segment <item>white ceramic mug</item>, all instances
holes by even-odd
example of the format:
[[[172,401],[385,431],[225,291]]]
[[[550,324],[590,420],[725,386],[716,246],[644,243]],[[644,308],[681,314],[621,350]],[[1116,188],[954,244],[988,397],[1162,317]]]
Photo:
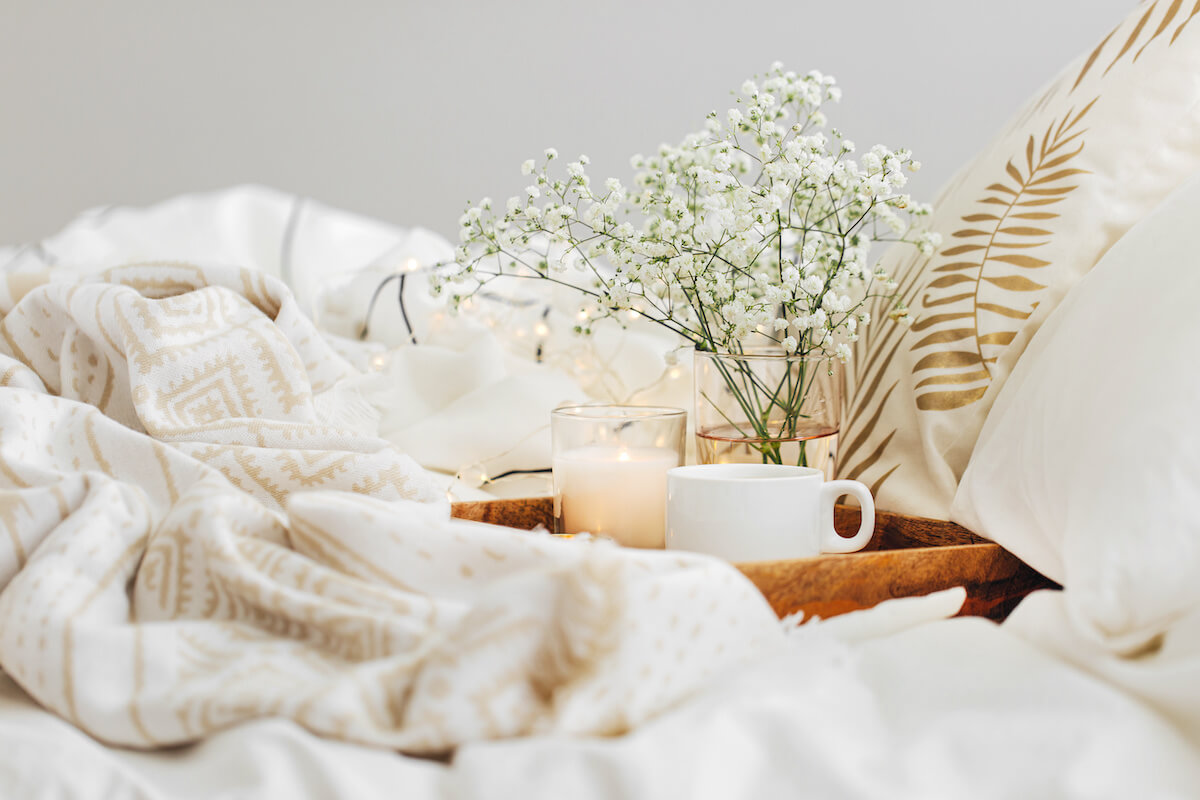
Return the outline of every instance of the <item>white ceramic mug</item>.
[[[709,553],[733,561],[744,562],[811,557],[824,553],[846,553],[861,550],[871,539],[874,528],[874,504],[869,489],[861,482],[844,480],[825,481],[822,471],[805,467],[764,464],[715,464],[672,468],[667,474],[666,548]],[[834,529],[833,514],[837,498],[845,494],[858,498],[862,508],[862,520],[857,534],[849,538],[840,537]]]

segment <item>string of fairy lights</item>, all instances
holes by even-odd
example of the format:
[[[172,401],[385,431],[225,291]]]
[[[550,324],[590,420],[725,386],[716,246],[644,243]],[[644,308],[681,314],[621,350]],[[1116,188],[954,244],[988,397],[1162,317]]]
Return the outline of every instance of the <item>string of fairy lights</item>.
[[[614,364],[620,356],[619,348],[605,359],[586,335],[574,335],[566,348],[551,346],[554,339],[555,305],[539,298],[507,296],[496,292],[483,291],[460,304],[460,311],[473,315],[489,328],[509,351],[562,371],[578,381],[588,394],[605,402],[627,403],[660,387],[664,382],[677,379],[683,374],[680,366],[670,365],[650,383],[632,388],[626,386]],[[413,284],[412,277],[426,268],[410,257],[401,268],[383,277],[372,293],[357,336],[364,341],[370,337],[372,320],[377,306],[389,287],[394,285],[394,295],[407,341],[405,345],[421,346],[409,309],[406,294]],[[535,437],[544,435],[547,425],[533,431],[505,450],[464,466],[454,475],[457,480],[481,490],[506,479],[549,474],[551,468],[489,470],[489,464],[505,459]],[[588,310],[581,308],[570,317],[572,327],[589,322]],[[370,362],[375,369],[383,369],[387,363],[387,355],[377,353]],[[430,319],[435,324],[443,322],[448,312],[438,311]],[[624,312],[631,323],[638,319],[637,311]]]

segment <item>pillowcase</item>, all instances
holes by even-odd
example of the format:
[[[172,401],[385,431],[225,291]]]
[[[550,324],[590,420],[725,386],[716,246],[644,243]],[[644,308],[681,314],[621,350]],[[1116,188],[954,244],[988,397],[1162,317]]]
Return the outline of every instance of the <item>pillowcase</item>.
[[[1200,290],[1200,258],[1193,233],[1200,216],[1200,178],[1194,178],[1113,246],[1039,331],[999,397],[983,430],[951,508],[951,519],[991,538],[1067,589],[1062,595],[1077,626],[1114,649],[1126,651],[1143,645],[1200,602],[1200,374],[1196,360],[1200,318],[1195,309]]]
[[[932,225],[943,237],[942,250],[931,258],[915,256],[912,248],[894,249],[884,255],[883,266],[898,282],[914,323],[908,329],[888,323],[886,304],[871,311],[878,323],[867,327],[847,370],[848,388],[837,470],[839,477],[861,480],[871,486],[880,508],[943,519],[991,406],[1031,337],[1068,292],[1113,243],[1200,167],[1200,80],[1200,21],[1194,21],[1199,5],[1157,2],[1142,4],[1092,51],[1078,58],[1022,110],[996,140],[958,174],[936,202]]]

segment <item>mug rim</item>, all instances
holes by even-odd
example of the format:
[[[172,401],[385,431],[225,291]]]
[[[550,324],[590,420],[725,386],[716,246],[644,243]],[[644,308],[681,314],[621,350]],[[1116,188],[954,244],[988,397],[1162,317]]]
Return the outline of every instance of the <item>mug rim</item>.
[[[705,481],[730,481],[759,483],[765,481],[794,481],[819,477],[823,479],[824,473],[817,468],[775,464],[731,463],[729,464],[706,464],[688,465],[671,468],[667,472],[668,478],[675,478]],[[749,471],[783,473],[771,475],[747,475],[729,474]]]

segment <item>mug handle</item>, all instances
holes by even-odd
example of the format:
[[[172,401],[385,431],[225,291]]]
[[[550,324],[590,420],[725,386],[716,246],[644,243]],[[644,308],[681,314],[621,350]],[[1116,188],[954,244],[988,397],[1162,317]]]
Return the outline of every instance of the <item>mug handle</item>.
[[[873,498],[867,486],[859,481],[849,480],[835,480],[822,483],[819,501],[822,507],[823,533],[822,551],[826,553],[849,553],[858,551],[865,547],[873,536],[875,519]],[[861,507],[861,522],[858,532],[851,538],[841,537],[836,531],[833,524],[834,508],[837,499],[845,493],[859,499]]]

